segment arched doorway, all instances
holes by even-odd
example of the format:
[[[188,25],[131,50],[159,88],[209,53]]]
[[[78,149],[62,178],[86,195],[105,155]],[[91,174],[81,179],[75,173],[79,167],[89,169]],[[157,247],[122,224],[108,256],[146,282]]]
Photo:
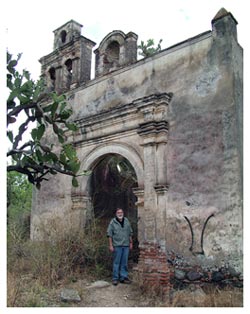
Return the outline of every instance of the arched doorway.
[[[130,162],[126,158],[119,154],[110,153],[99,157],[92,169],[92,173],[89,179],[89,194],[91,199],[93,212],[92,214],[98,222],[102,225],[105,233],[110,220],[114,217],[116,208],[118,207],[123,209],[126,217],[130,220],[134,234],[134,249],[131,257],[134,263],[138,261],[138,230],[137,226],[138,216],[136,204],[137,198],[133,192],[133,188],[138,187],[137,178],[135,171]]]

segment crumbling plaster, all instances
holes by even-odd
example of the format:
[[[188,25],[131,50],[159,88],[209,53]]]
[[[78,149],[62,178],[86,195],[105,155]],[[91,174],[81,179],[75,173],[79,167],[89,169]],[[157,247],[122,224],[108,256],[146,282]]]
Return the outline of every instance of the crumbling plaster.
[[[236,23],[231,13],[212,21],[212,30],[189,39],[152,56],[128,65],[85,82],[67,92],[69,102],[73,109],[73,119],[79,126],[79,130],[72,139],[76,146],[79,158],[82,162],[82,170],[91,169],[101,156],[107,153],[118,153],[128,159],[134,168],[138,179],[137,201],[139,220],[139,242],[149,241],[160,244],[163,250],[180,257],[180,261],[203,265],[222,265],[229,262],[242,271],[242,83],[242,50],[235,35]],[[72,226],[77,220],[77,225],[84,225],[84,213],[91,202],[88,195],[88,177],[81,178],[78,190],[71,189],[70,180],[59,175],[50,181],[50,188],[44,185],[34,198],[33,215],[33,229],[38,216],[60,210],[61,217],[66,214],[73,219]],[[154,132],[148,135],[143,127],[154,120]],[[77,202],[71,195],[78,195]]]

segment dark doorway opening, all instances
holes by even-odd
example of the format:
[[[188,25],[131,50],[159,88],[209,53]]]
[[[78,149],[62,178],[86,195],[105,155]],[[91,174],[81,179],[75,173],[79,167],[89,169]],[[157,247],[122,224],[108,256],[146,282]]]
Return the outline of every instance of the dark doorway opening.
[[[115,211],[117,207],[122,208],[126,217],[128,218],[132,226],[134,234],[133,238],[134,246],[131,256],[132,261],[137,263],[139,254],[138,247],[138,236],[137,225],[138,217],[136,204],[137,198],[133,192],[133,188],[138,186],[137,179],[135,171],[129,161],[121,155],[115,154],[106,154],[100,159],[94,168],[90,180],[90,195],[92,200],[93,212],[94,216],[100,223],[103,227],[105,233],[110,220],[115,216]]]

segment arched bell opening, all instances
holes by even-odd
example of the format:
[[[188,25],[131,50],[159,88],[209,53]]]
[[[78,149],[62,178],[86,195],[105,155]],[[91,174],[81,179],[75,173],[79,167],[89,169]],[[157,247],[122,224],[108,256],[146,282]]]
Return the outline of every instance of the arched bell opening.
[[[63,44],[66,43],[67,36],[67,32],[64,30],[62,30],[60,34],[61,40],[61,41]]]
[[[109,72],[109,70],[114,69],[119,66],[120,50],[120,46],[118,42],[116,41],[112,41],[108,46],[106,49],[104,56],[104,64],[105,72]]]

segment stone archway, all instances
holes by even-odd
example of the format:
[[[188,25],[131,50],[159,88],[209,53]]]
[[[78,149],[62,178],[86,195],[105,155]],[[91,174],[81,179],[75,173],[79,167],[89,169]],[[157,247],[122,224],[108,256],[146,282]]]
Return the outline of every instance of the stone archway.
[[[98,146],[87,154],[85,156],[81,163],[81,168],[79,172],[88,171],[92,171],[98,162],[101,157],[108,154],[117,154],[122,156],[128,160],[133,168],[136,174],[138,186],[138,188],[143,189],[144,187],[144,167],[142,159],[139,154],[134,148],[129,145],[123,143],[117,142],[108,143],[102,144]],[[88,176],[83,176],[79,182],[79,188],[72,188],[72,195],[82,195],[88,198],[89,194]]]
[[[130,221],[133,231],[133,238],[134,248],[130,255],[131,261],[136,262],[138,261],[139,252],[138,245],[138,221],[137,198],[133,191],[133,189],[138,187],[135,171],[128,160],[122,156],[117,154],[107,154],[100,157],[94,167],[88,181],[88,188],[91,205],[92,214],[88,215],[90,221],[95,219],[95,224],[98,225],[103,234],[105,234],[110,220],[115,216],[115,211],[118,207],[123,209],[125,215]]]
[[[105,161],[106,157],[115,156],[125,161],[133,172],[136,179],[135,184],[131,184],[128,189],[120,191],[115,196],[110,193],[111,201],[110,200],[111,207],[110,212],[104,211],[104,219],[103,223],[106,227],[108,221],[114,214],[114,210],[116,206],[121,206],[125,207],[125,213],[132,222],[134,227],[135,239],[134,241],[135,247],[138,247],[141,236],[142,230],[140,227],[140,220],[138,224],[138,217],[142,211],[143,207],[143,195],[144,173],[142,159],[136,150],[127,144],[117,142],[102,144],[87,154],[83,160],[81,166],[81,170],[91,171],[91,175],[82,177],[79,181],[79,187],[72,190],[72,198],[73,208],[82,211],[82,223],[84,227],[93,217],[96,211],[100,210],[100,206],[93,199],[93,190],[95,187],[96,182],[93,182],[93,174],[98,176],[98,171],[100,163]],[[103,191],[100,192],[98,201],[102,202],[105,197]],[[135,254],[135,261],[138,257],[138,250]],[[119,196],[123,198],[123,201],[119,200]],[[119,178],[115,179],[119,182]],[[135,214],[132,212],[134,208]],[[132,202],[129,206],[128,204]]]
[[[102,144],[98,146],[87,154],[83,160],[81,166],[81,171],[88,170],[92,170],[94,166],[98,163],[99,158],[107,154],[117,154],[122,156],[128,160],[132,166],[135,171],[137,178],[139,188],[144,186],[144,169],[143,161],[141,157],[137,151],[130,145],[119,142],[113,142],[109,143]]]
[[[134,170],[129,161],[121,155],[115,154],[107,154],[99,158],[98,162],[93,169],[88,181],[88,188],[92,203],[93,206],[94,216],[99,219],[111,219],[114,215],[116,208],[122,208],[124,211],[126,216],[132,219],[135,219],[133,213],[135,205],[131,204],[137,201],[132,189],[137,187],[137,178]]]

